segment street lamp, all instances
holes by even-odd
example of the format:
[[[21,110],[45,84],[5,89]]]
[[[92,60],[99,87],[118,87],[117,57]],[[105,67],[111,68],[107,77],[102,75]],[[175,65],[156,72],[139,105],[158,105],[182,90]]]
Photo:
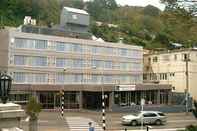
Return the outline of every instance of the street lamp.
[[[4,74],[0,76],[0,97],[3,104],[6,104],[7,100],[8,100],[11,87],[12,79],[11,77],[5,74]]]
[[[186,70],[185,68],[186,72],[185,70],[186,80],[186,85],[185,94],[185,98],[186,104],[185,102],[186,110],[186,115],[188,112],[188,103],[189,89],[189,71],[188,67],[189,69],[188,63],[189,65],[189,61],[191,61],[189,57],[190,54],[188,53],[189,54],[184,54],[184,60],[186,63]]]

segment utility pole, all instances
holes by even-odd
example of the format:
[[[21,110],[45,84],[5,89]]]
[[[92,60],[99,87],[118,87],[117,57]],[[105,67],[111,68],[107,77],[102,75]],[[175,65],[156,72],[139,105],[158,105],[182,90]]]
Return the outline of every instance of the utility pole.
[[[186,105],[185,103],[186,109],[186,115],[188,112],[188,103],[189,89],[189,79],[188,66],[188,62],[190,61],[189,56],[189,54],[184,54],[185,56],[184,57],[186,64],[186,69],[185,73],[186,77],[186,84],[185,97]]]

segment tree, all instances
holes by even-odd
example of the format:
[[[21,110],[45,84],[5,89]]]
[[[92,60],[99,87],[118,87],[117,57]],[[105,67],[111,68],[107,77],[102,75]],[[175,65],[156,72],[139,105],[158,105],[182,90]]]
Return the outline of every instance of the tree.
[[[41,104],[37,102],[36,98],[35,97],[31,97],[28,102],[27,105],[26,110],[26,114],[30,117],[29,122],[29,131],[36,131],[38,130],[37,127],[39,113],[41,112]]]
[[[160,12],[160,10],[158,8],[151,5],[149,5],[145,7],[143,11],[144,13],[144,15],[154,16],[155,17],[159,16]]]
[[[93,18],[94,20],[106,22],[110,22],[112,21],[113,11],[117,9],[118,6],[117,5],[115,0],[96,0],[88,2],[87,3],[87,7],[88,11]]]

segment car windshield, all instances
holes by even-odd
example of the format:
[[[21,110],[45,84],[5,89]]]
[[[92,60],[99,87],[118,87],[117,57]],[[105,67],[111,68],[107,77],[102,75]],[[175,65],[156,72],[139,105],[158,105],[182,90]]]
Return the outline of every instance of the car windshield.
[[[165,116],[165,114],[163,113],[157,113],[161,116]]]
[[[137,116],[139,116],[141,112],[134,112],[136,113],[132,113],[132,115]]]

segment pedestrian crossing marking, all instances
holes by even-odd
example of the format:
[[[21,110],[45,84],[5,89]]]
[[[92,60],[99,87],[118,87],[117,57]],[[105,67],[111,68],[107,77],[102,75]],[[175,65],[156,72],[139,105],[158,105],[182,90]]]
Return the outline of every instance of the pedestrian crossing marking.
[[[91,122],[95,129],[95,131],[103,131],[102,127],[99,126],[98,123],[97,123],[89,118],[81,117],[66,117],[66,121],[70,130],[71,131],[88,131],[89,126],[88,123]]]

